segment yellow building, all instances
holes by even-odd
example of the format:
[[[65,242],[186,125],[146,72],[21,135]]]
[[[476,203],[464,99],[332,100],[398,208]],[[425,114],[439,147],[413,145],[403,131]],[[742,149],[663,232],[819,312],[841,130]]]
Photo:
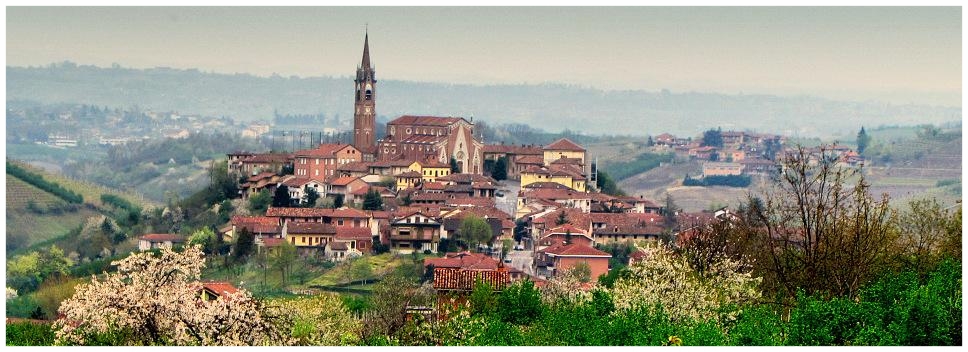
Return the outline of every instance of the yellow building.
[[[436,178],[450,175],[451,170],[450,165],[434,160],[430,160],[426,161],[415,161],[409,166],[409,170],[417,172],[421,174],[422,181],[427,182],[435,182]]]
[[[421,172],[417,171],[410,171],[394,176],[396,183],[396,191],[404,190],[408,188],[414,187],[422,181],[422,177]]]
[[[585,164],[586,154],[586,150],[582,147],[566,138],[562,138],[542,148],[543,152],[544,165],[547,166],[551,165],[555,161],[563,158],[574,159],[578,159],[581,167],[583,168]]]
[[[586,179],[576,167],[567,165],[553,165],[550,167],[537,167],[533,166],[521,172],[521,188],[530,184],[538,182],[554,182],[581,192],[585,192]]]
[[[309,250],[307,249],[323,250],[327,242],[332,241],[336,233],[335,227],[330,224],[311,222],[287,222],[285,226],[286,230],[285,238],[300,251]]]

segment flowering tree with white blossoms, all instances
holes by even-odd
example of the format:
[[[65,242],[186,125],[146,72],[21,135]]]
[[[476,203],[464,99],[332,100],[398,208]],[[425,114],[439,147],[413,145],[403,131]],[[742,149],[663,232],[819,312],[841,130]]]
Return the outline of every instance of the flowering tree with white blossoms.
[[[167,248],[162,249],[159,257],[148,253],[135,253],[122,260],[111,263],[119,268],[117,272],[108,274],[102,279],[92,278],[92,283],[79,285],[72,297],[61,304],[59,311],[61,317],[55,322],[56,338],[58,344],[89,344],[92,338],[100,334],[120,333],[123,339],[120,343],[131,345],[249,345],[288,344],[289,338],[279,332],[264,313],[261,304],[244,290],[210,301],[204,301],[199,294],[203,285],[198,281],[204,264],[204,258],[200,246],[189,246],[179,253]]]
[[[583,273],[580,268],[574,268],[569,270],[565,270],[559,273],[553,278],[547,281],[546,285],[541,288],[542,297],[542,301],[547,304],[565,303],[566,304],[578,304],[591,299],[591,290],[597,286],[594,283],[582,281],[587,280],[587,273]]]
[[[752,301],[760,297],[758,286],[762,278],[754,278],[749,271],[741,271],[742,266],[737,262],[725,257],[712,262],[704,273],[700,274],[690,266],[687,259],[674,253],[664,246],[653,246],[640,249],[646,253],[645,259],[627,267],[632,275],[617,280],[611,290],[616,310],[653,309],[658,303],[672,320],[692,319],[699,320],[714,319],[718,320],[735,318],[740,304]]]

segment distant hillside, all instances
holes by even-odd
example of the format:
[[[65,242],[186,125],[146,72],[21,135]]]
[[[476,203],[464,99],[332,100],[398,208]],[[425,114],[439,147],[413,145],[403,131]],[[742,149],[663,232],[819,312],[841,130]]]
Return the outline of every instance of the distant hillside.
[[[669,132],[694,136],[706,128],[720,126],[725,129],[744,129],[808,136],[855,131],[862,125],[939,123],[961,119],[960,108],[916,105],[892,105],[870,102],[843,102],[810,97],[782,97],[766,95],[732,95],[686,92],[608,91],[556,84],[475,86],[388,80],[381,80],[378,92],[378,114],[387,119],[404,114],[422,114],[471,116],[492,123],[523,123],[554,132],[569,129],[591,134],[622,134],[639,135]],[[262,77],[240,74],[231,75],[165,68],[146,69],[102,68],[64,63],[36,68],[7,67],[7,100],[30,100],[46,103],[84,103],[111,106],[138,106],[146,109],[231,117],[241,120],[271,120],[275,112],[283,114],[323,114],[342,117],[345,122],[352,113],[351,78],[313,77]]]
[[[22,163],[14,163],[32,173],[40,175],[46,180],[53,182],[71,191],[83,195],[84,204],[71,204],[56,196],[32,185],[8,173],[6,177],[6,240],[8,253],[16,249],[27,247],[62,236],[83,225],[93,217],[100,217],[111,208],[101,202],[101,194],[110,194],[118,196],[140,206],[155,206],[156,204],[136,196],[108,189],[104,187],[65,178]]]

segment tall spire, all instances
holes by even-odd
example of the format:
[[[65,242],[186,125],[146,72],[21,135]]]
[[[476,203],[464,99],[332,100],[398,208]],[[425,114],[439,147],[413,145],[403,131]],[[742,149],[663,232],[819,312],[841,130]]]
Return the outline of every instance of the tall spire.
[[[365,70],[370,68],[370,58],[368,44],[368,29],[366,30],[364,48],[361,67]]]

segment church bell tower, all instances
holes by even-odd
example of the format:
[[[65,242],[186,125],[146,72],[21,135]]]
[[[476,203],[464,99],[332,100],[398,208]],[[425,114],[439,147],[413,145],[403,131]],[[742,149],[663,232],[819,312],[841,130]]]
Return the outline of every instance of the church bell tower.
[[[354,136],[353,142],[353,146],[362,151],[369,151],[375,148],[375,107],[376,85],[375,72],[371,65],[368,44],[368,33],[366,33],[361,65],[357,69],[355,84]]]

